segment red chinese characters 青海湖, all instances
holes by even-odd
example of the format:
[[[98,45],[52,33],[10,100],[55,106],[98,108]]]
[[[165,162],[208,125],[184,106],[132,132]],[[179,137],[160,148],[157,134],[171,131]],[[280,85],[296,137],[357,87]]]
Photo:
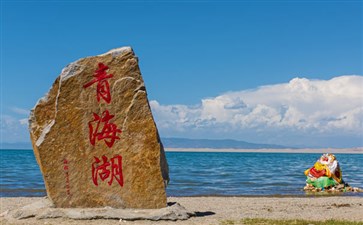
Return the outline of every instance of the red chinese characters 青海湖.
[[[114,117],[106,108],[101,114],[93,113],[93,119],[88,122],[89,134],[89,140],[91,145],[95,146],[97,142],[103,140],[108,148],[112,148],[116,140],[120,139],[119,135],[122,131],[117,126],[116,124],[111,121]],[[92,180],[95,186],[99,186],[98,179],[99,178],[103,181],[108,180],[108,185],[111,185],[115,179],[122,188],[123,184],[122,163],[122,156],[116,155],[109,159],[104,154],[101,159],[95,156],[92,165]],[[107,104],[111,103],[110,85],[108,79],[112,78],[114,74],[108,74],[107,71],[110,68],[102,63],[98,63],[98,68],[95,72],[91,81],[83,85],[83,89],[87,89],[97,82],[96,91],[96,95],[98,104],[103,99]]]

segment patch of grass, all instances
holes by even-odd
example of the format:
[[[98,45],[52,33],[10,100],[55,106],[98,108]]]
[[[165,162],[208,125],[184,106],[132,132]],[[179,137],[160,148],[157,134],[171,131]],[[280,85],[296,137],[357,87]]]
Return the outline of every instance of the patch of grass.
[[[227,220],[222,221],[220,225],[363,225],[363,222],[356,222],[337,220],[316,221],[306,220],[280,220],[272,219],[252,218],[247,218],[239,221]]]
[[[233,225],[238,224],[238,221],[229,220],[225,220],[221,222],[221,225]]]

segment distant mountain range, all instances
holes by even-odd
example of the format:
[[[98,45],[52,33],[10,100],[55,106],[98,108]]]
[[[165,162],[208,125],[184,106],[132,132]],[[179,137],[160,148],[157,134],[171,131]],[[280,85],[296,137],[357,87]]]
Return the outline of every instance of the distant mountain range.
[[[215,140],[209,139],[198,139],[176,138],[162,138],[162,142],[165,148],[205,148],[224,149],[228,148],[229,149],[280,149],[293,148],[287,146],[268,144],[263,144],[251,143],[243,141],[239,141],[230,139]]]
[[[225,149],[280,149],[293,148],[287,146],[268,144],[263,144],[251,143],[243,141],[239,141],[230,139],[215,140],[209,139],[198,139],[176,138],[162,138],[162,142],[165,148],[202,148]],[[32,149],[31,142],[26,142],[24,143],[1,143],[0,146],[1,149]]]

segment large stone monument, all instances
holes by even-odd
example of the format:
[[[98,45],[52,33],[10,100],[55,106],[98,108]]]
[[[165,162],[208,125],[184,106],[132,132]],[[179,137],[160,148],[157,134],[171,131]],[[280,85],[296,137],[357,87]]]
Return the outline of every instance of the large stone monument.
[[[112,50],[102,55],[84,58],[68,65],[55,81],[48,94],[38,101],[31,113],[29,127],[35,156],[42,172],[48,196],[56,207],[101,207],[108,206],[118,208],[161,208],[166,207],[166,185],[169,179],[168,168],[163,147],[149,106],[145,85],[138,66],[138,60],[130,46]]]

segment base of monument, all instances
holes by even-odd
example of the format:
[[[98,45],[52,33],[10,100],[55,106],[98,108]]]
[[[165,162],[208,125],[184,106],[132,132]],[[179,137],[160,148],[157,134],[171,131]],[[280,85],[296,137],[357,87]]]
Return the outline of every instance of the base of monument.
[[[195,215],[195,212],[190,212],[178,203],[168,203],[167,207],[159,209],[118,209],[109,207],[99,208],[54,208],[53,205],[49,199],[45,197],[41,200],[17,209],[7,212],[4,216],[8,219],[22,220],[29,218],[43,219],[60,218],[79,220],[109,219],[134,221],[137,220],[153,220],[151,221],[168,220],[172,221],[181,220],[186,220]]]

